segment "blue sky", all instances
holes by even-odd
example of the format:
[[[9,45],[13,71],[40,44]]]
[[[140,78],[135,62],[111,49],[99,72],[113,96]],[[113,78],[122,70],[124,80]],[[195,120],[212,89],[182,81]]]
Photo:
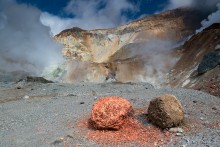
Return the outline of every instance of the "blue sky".
[[[216,6],[217,3],[220,3],[220,0],[158,0],[49,0],[11,0],[16,2],[19,4],[23,4],[35,7],[41,12],[40,20],[42,24],[49,27],[53,36],[59,33],[63,30],[74,27],[79,27],[86,30],[101,29],[113,28],[130,22],[146,15],[150,15],[164,11],[187,6],[192,7],[196,7],[203,10],[212,6]]]
[[[51,0],[53,1],[45,0],[17,0],[18,3],[22,3],[29,4],[36,7],[42,11],[47,12],[51,14],[56,15],[62,17],[74,17],[71,15],[66,14],[64,10],[63,10],[67,5],[70,0]],[[153,14],[158,11],[160,11],[165,8],[168,2],[168,0],[129,0],[132,4],[137,5],[139,11],[137,11],[133,13],[129,13],[125,14],[127,15],[132,19],[136,19],[143,15],[144,14]],[[95,0],[91,0],[89,1],[93,1]],[[81,0],[77,0],[79,1]]]

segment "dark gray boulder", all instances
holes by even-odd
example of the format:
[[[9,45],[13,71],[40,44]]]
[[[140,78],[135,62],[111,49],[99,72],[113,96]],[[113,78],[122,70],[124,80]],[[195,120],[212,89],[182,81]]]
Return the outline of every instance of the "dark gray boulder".
[[[203,59],[199,65],[197,70],[198,72],[198,74],[202,74],[210,70],[215,68],[215,67],[219,65],[220,61],[220,55],[216,52],[210,52],[204,55]]]
[[[42,77],[37,77],[27,76],[26,80],[27,82],[31,82],[44,83],[53,83],[53,81],[51,81],[47,80]]]

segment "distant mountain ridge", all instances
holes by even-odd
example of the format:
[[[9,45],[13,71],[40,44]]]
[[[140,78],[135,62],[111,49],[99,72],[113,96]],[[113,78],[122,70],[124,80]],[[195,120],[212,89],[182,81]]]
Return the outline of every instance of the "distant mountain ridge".
[[[79,28],[73,27],[75,28],[65,30],[54,37],[59,42],[64,45],[63,53],[66,57],[77,60],[82,61],[88,61],[93,62],[100,63],[108,61],[108,58],[124,46],[130,43],[135,43],[144,42],[152,38],[156,38],[169,40],[173,40],[177,41],[182,39],[193,33],[200,25],[201,20],[205,18],[199,18],[199,12],[188,8],[182,8],[150,16],[148,16],[125,25],[120,26],[116,28],[109,29],[83,30]]]
[[[198,71],[197,70],[198,66],[202,61],[204,55],[215,50],[215,48],[220,42],[219,24],[215,24],[205,29],[200,33],[194,34],[201,26],[201,21],[207,17],[207,14],[202,13],[198,10],[194,10],[189,8],[179,8],[139,19],[125,25],[120,26],[116,28],[90,30],[86,30],[76,27],[69,29],[63,31],[54,37],[59,42],[64,45],[62,52],[67,61],[63,67],[65,67],[65,73],[61,79],[64,82],[74,82],[78,81],[91,82],[104,82],[111,77],[113,81],[124,82],[149,82],[155,85],[177,87],[186,87],[195,88],[203,84],[204,79],[211,79],[219,77],[219,66],[202,75],[197,75]],[[188,41],[184,42],[191,35],[193,35]]]

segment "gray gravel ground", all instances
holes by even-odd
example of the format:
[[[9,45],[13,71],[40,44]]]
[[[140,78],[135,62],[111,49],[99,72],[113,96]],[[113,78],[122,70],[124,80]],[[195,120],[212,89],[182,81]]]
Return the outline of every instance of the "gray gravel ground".
[[[140,108],[146,110],[150,100],[154,97],[169,93],[170,94],[174,94],[181,102],[184,107],[186,119],[188,122],[189,132],[185,132],[174,141],[171,142],[165,146],[187,146],[191,147],[195,146],[211,146],[215,147],[220,146],[220,99],[218,98],[202,92],[192,90],[167,88],[163,89],[154,89],[152,85],[145,83],[130,83],[126,84],[114,83],[104,83],[100,84],[86,83],[77,83],[71,84],[51,83],[47,84],[37,83],[30,83],[20,82],[18,83],[0,83],[0,147],[30,147],[64,146],[62,139],[63,137],[70,146],[101,146],[94,142],[87,140],[84,136],[87,128],[81,129],[77,126],[77,122],[81,119],[89,117],[90,112],[93,102],[102,96],[112,96],[114,95],[121,96],[127,99],[132,103],[134,108]],[[128,143],[123,146],[137,146],[136,144]]]

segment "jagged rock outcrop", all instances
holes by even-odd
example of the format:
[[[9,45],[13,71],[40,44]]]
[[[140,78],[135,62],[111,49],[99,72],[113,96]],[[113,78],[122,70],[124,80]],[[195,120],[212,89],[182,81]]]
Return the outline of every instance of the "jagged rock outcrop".
[[[203,58],[203,59],[199,65],[197,70],[198,74],[203,74],[208,71],[210,71],[210,70],[215,68],[215,67],[219,65],[220,61],[220,56],[218,52],[210,52],[206,54],[205,54]]]
[[[170,77],[169,81],[169,85],[173,87],[186,87],[190,88],[197,87],[201,87],[205,83],[210,82],[214,79],[219,82],[220,81],[219,72],[220,74],[219,64],[218,66],[219,60],[219,50],[215,48],[220,44],[220,24],[216,23],[203,30],[203,31],[198,33],[194,35],[187,41],[185,43],[182,47],[180,60],[179,60],[170,72],[169,77]],[[206,64],[208,66],[203,66]],[[206,61],[202,60],[205,59]]]

